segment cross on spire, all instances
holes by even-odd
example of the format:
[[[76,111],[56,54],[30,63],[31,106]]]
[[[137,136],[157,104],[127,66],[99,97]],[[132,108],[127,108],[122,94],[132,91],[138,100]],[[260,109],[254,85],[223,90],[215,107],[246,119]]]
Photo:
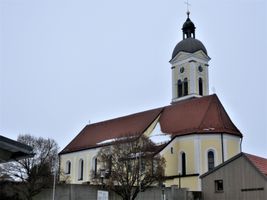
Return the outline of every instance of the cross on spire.
[[[187,6],[187,14],[189,18],[190,11],[189,10],[189,6],[191,6],[191,5],[188,1],[188,0],[185,2],[184,2]]]

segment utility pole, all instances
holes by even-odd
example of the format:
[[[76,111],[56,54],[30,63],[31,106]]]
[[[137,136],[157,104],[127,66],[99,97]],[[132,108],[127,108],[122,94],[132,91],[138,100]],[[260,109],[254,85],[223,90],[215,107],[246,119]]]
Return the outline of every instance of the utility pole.
[[[54,173],[53,188],[53,193],[52,200],[55,200],[55,194],[56,186],[56,182],[57,168],[57,164],[56,166],[57,160],[57,156],[54,160]]]

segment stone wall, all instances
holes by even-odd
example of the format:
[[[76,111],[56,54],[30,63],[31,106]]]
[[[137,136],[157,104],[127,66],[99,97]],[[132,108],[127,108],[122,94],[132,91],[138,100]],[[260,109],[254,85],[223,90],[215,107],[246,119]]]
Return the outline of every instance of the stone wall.
[[[190,192],[186,189],[179,189],[176,185],[171,187],[162,187],[164,188],[157,187],[153,187],[149,188],[143,192],[139,193],[136,200],[192,200],[201,200],[201,193]],[[57,184],[55,192],[55,200],[97,200],[97,194],[98,190],[105,190],[101,186],[97,186],[76,184]],[[23,185],[13,182],[0,182],[0,199],[11,200],[26,200],[21,196],[19,191],[23,191]],[[37,195],[32,200],[53,200],[53,188],[49,188],[43,190]],[[122,200],[116,193],[109,191],[109,200]]]
[[[56,186],[55,196],[55,200],[97,200],[97,191],[103,189],[100,187],[88,185],[72,184],[62,184]],[[176,186],[166,188],[152,187],[143,192],[139,193],[136,200],[163,200],[163,196],[165,196],[165,200],[201,200],[198,198],[193,198],[196,197],[196,193],[188,192],[187,189],[180,189]],[[36,200],[51,200],[53,195],[53,190],[51,189],[44,190],[33,199]],[[119,196],[113,192],[109,191],[109,200],[122,200]]]

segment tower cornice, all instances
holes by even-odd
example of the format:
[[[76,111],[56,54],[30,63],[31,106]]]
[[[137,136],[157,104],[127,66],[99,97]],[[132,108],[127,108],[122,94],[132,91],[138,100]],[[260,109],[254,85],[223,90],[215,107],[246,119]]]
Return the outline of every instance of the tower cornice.
[[[188,62],[196,61],[201,62],[205,62],[206,64],[212,59],[201,50],[198,51],[193,53],[181,52],[179,52],[174,58],[169,61],[172,65],[178,64],[182,64]]]

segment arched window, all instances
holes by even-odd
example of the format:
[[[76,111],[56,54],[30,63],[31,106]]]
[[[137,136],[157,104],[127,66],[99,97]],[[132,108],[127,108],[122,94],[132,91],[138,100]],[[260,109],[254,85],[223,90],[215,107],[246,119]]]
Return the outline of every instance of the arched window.
[[[199,82],[198,80],[199,84],[199,95],[203,95],[203,83],[202,78],[199,78]]]
[[[183,96],[189,95],[188,94],[188,80],[186,77],[184,80],[184,95]]]
[[[214,160],[214,152],[212,151],[208,151],[208,171],[212,170],[213,169],[215,165]]]
[[[177,90],[178,94],[178,97],[182,97],[183,92],[182,89],[182,81],[180,80],[178,80],[178,92]]]
[[[181,154],[181,171],[182,175],[186,175],[186,155],[183,151]]]
[[[92,164],[92,169],[94,173],[95,177],[97,174],[97,157],[94,157],[93,160],[93,164],[92,162],[93,166]]]
[[[83,172],[84,168],[84,163],[83,159],[81,159],[79,160],[78,173],[78,180],[83,180],[83,174],[84,170]]]
[[[65,174],[70,174],[71,172],[71,162],[69,161],[66,162],[65,170]]]

